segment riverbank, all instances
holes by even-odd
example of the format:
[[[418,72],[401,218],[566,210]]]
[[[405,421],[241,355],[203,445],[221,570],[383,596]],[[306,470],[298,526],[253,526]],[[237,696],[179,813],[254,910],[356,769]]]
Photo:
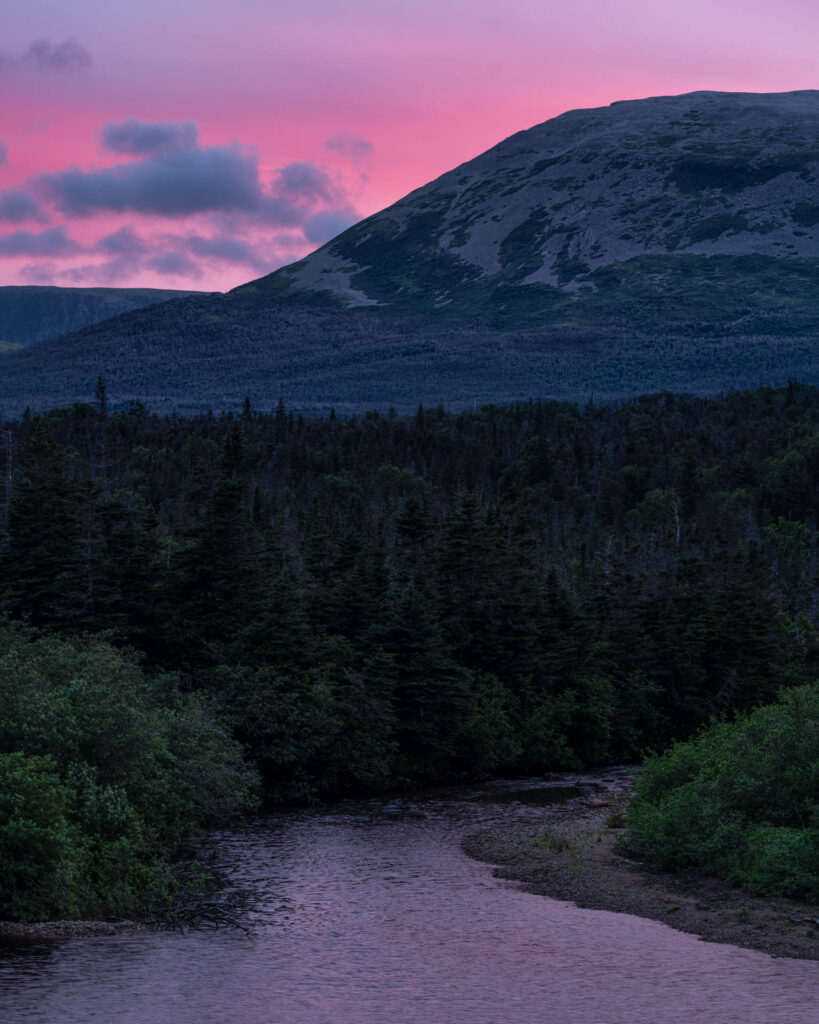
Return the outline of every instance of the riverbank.
[[[462,845],[469,857],[495,865],[495,876],[524,883],[525,889],[585,908],[625,913],[656,920],[709,942],[726,943],[765,952],[772,956],[819,960],[819,907],[781,898],[758,897],[715,878],[663,872],[648,864],[619,855],[613,848],[623,829],[609,826],[626,795],[604,790],[541,810],[535,825],[530,812],[499,827],[485,829],[467,836]]]

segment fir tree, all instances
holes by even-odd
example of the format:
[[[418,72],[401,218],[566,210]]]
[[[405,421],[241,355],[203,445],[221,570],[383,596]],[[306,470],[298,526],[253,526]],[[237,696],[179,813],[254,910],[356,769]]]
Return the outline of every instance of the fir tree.
[[[8,543],[0,564],[4,603],[12,614],[28,618],[35,625],[70,626],[78,622],[86,609],[88,598],[81,547],[81,509],[78,489],[68,474],[65,456],[38,416],[34,422],[33,432],[23,451],[8,518]]]

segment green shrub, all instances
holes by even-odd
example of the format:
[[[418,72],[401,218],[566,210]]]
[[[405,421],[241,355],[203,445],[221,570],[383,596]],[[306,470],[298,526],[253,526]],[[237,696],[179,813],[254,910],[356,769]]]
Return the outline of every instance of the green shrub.
[[[66,640],[0,624],[0,915],[19,919],[141,913],[166,894],[170,860],[186,837],[205,825],[228,821],[254,801],[254,777],[243,762],[241,752],[205,695],[176,693],[175,677],[150,680],[133,658],[100,639]]]
[[[71,798],[70,790],[62,784],[50,758],[17,753],[0,754],[0,916],[26,920],[71,912],[75,907],[74,890],[82,851],[67,819]]]
[[[819,901],[819,833],[813,829],[797,829],[782,827],[759,826],[749,830],[746,841],[744,862],[742,868],[742,879],[749,888],[762,892],[773,892],[781,895],[802,897],[812,901]]]
[[[650,759],[635,785],[635,795],[627,811],[626,846],[667,869],[694,868],[722,876],[756,891],[816,899],[819,895],[819,683],[785,690],[777,704],[759,708],[737,721],[713,724],[691,740],[673,745],[666,753]]]

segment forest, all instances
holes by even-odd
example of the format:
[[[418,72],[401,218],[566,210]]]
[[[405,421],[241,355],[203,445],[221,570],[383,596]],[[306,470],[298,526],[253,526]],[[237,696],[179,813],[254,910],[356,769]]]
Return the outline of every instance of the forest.
[[[0,429],[0,779],[0,917],[132,911],[173,895],[168,865],[191,830],[230,820],[251,806],[362,794],[446,782],[640,760],[718,719],[729,721],[816,677],[819,654],[816,608],[819,391],[797,383],[708,399],[664,393],[603,405],[536,401],[455,413],[439,408],[307,418],[286,408],[190,417],[156,415],[138,404],[113,412],[102,379],[93,402],[4,423]]]

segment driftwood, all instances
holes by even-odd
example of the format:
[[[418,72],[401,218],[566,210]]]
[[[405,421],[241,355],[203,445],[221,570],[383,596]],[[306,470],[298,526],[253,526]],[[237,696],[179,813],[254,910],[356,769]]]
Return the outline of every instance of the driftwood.
[[[194,894],[188,899],[174,901],[173,906],[159,907],[151,921],[152,926],[162,929],[184,931],[188,929],[210,928],[217,930],[221,927],[233,927],[247,934],[251,934],[252,928],[239,919],[247,908],[246,898],[240,893],[221,893],[217,896],[202,897]]]
[[[253,929],[242,921],[250,908],[252,893],[229,885],[229,880],[210,863],[210,858],[200,850],[191,850],[192,858],[177,865],[174,875],[175,884],[167,902],[156,905],[149,923],[155,928],[184,931],[190,929],[233,927],[248,935]]]

